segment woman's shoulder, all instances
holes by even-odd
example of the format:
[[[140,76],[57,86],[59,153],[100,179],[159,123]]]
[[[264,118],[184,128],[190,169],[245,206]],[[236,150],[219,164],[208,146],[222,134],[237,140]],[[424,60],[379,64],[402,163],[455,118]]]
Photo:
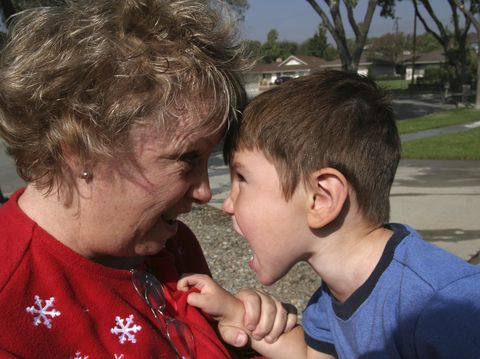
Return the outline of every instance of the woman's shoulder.
[[[12,196],[9,201],[0,207],[0,292],[15,272],[25,256],[30,246],[35,223],[29,220],[21,211],[18,207],[16,200],[16,196]]]

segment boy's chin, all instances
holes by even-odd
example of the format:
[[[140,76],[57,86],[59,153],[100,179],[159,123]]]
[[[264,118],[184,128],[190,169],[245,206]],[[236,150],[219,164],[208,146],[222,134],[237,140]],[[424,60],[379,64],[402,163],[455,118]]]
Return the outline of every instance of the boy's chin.
[[[255,272],[257,281],[263,285],[268,286],[275,284],[276,282],[282,278],[288,273],[291,268],[291,267],[284,268],[282,271],[271,272],[268,273],[262,272],[261,268],[256,268],[252,267],[252,269]]]
[[[281,276],[276,276],[266,275],[255,271],[257,281],[263,285],[268,286],[272,285],[277,281],[279,280]]]

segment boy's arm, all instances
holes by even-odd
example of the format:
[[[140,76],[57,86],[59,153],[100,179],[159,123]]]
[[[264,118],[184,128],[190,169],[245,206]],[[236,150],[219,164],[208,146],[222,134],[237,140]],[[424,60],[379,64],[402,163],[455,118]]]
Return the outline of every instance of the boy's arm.
[[[251,331],[251,336],[257,340],[265,339],[268,343],[272,343],[277,340],[280,335],[293,329],[297,324],[297,310],[293,305],[281,303],[280,301],[259,289],[243,288],[234,296],[242,302],[245,312],[243,326],[247,329]]]
[[[297,326],[289,332],[282,334],[276,342],[272,343],[268,343],[263,340],[260,341],[252,340],[252,348],[262,354],[262,355],[271,359],[290,359],[294,358],[321,359],[336,359],[333,356],[319,352],[307,346],[304,339],[304,332],[302,326]]]
[[[244,326],[244,315],[245,311],[243,303],[232,295],[216,284],[210,277],[202,275],[192,275],[181,279],[178,283],[179,290],[186,290],[192,287],[199,289],[201,293],[190,293],[188,299],[188,303],[203,310],[219,322],[219,329],[223,336],[226,330],[230,328],[241,329],[244,333],[248,333],[252,348],[265,356],[275,359],[307,358],[307,346],[304,340],[302,326],[297,326],[292,330],[285,332],[273,343],[264,339],[257,340],[250,330]],[[333,358],[333,357],[308,349],[308,358],[321,359]],[[280,319],[280,326],[285,328],[285,324],[288,320]],[[276,323],[271,323],[273,332],[279,329],[274,327]],[[264,296],[263,292],[260,296]]]
[[[248,342],[250,337],[257,340],[264,339],[268,342],[273,342],[282,334],[297,325],[297,315],[296,310],[287,310],[285,306],[274,298],[259,290],[244,289],[237,293],[237,298],[219,286],[210,276],[199,274],[194,274],[178,280],[177,289],[186,291],[193,287],[201,291],[190,293],[187,300],[190,305],[200,308],[203,312],[208,314],[219,323],[218,325],[221,336],[227,343],[239,347],[245,346]]]

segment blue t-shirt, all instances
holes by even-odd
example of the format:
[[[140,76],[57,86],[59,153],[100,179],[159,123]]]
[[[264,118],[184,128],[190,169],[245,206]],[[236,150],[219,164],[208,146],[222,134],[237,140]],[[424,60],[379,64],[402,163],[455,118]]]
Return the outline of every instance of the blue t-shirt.
[[[410,227],[397,224],[391,224],[386,226],[394,231],[385,248],[383,255],[368,280],[343,303],[338,302],[330,293],[327,286],[323,284],[311,298],[303,315],[303,322],[306,343],[318,351],[345,358],[480,358],[480,267],[471,265],[457,257],[425,241]]]

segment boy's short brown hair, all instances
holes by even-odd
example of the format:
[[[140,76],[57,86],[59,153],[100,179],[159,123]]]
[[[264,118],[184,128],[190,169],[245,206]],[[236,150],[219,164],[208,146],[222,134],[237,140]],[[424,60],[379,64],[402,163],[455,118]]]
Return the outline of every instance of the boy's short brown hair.
[[[372,80],[354,73],[329,70],[289,81],[256,97],[246,108],[242,120],[232,125],[227,134],[224,151],[226,163],[230,164],[235,151],[258,149],[273,162],[278,172],[285,197],[289,199],[294,192],[300,180],[305,181],[312,172],[322,168],[331,167],[340,171],[353,187],[360,208],[368,220],[377,225],[388,221],[390,212],[389,195],[400,156],[400,142],[389,97]]]

